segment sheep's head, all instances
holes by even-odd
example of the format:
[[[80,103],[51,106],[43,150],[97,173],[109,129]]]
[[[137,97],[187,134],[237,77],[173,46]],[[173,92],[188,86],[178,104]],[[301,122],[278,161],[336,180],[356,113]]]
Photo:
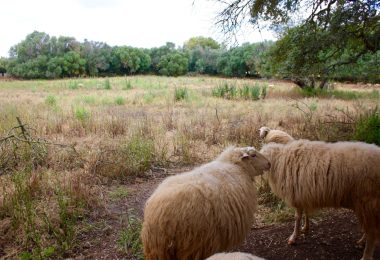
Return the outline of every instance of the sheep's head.
[[[266,137],[266,136],[269,132],[271,129],[268,127],[264,126],[259,129],[260,138],[262,138],[262,139]]]
[[[255,147],[246,147],[242,148],[236,148],[240,154],[239,155],[239,163],[237,163],[250,172],[251,175],[255,176],[260,175],[264,173],[264,171],[268,171],[270,169],[271,165],[268,159],[254,148]]]

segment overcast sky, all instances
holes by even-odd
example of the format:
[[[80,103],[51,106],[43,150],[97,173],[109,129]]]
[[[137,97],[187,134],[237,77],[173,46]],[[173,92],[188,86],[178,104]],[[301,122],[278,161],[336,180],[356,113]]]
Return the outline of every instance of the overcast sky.
[[[105,42],[112,46],[119,45],[124,45],[149,48],[162,46],[169,41],[173,42],[178,46],[182,46],[185,41],[194,36],[212,37],[220,42],[225,39],[214,25],[215,15],[219,9],[213,1],[201,0],[146,0],[0,0],[0,22],[1,26],[0,47],[0,56],[8,56],[9,48],[18,43],[35,30],[47,33],[51,36],[71,36],[82,42],[85,39]],[[244,29],[238,37],[239,43],[261,41],[265,39],[274,39],[272,33],[255,31],[250,27]]]

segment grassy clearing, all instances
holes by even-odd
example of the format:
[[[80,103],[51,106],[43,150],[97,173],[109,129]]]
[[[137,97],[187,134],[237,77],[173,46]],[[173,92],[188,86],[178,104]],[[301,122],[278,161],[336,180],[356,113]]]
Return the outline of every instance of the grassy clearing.
[[[184,77],[172,78],[152,76],[134,76],[130,77],[71,79],[62,80],[16,81],[0,82],[0,140],[13,133],[24,139],[19,128],[11,129],[19,124],[15,117],[21,117],[22,122],[27,124],[30,139],[38,142],[28,142],[10,139],[0,141],[0,235],[7,238],[3,254],[9,257],[35,258],[68,257],[75,246],[77,226],[84,226],[94,207],[101,207],[102,197],[97,193],[101,186],[117,182],[123,183],[147,177],[156,168],[186,165],[196,165],[211,160],[228,145],[252,145],[258,148],[262,145],[256,131],[263,125],[283,129],[297,138],[332,141],[355,139],[379,144],[380,121],[378,108],[380,99],[379,90],[339,88],[309,95],[288,83],[258,81],[247,79],[226,79],[207,77]],[[262,217],[268,222],[278,222],[292,216],[293,212],[286,208],[283,203],[274,197],[267,185],[259,188],[260,204],[267,209]],[[119,245],[126,254],[133,254],[138,257],[141,244],[137,242],[138,220],[130,228],[120,233]],[[129,192],[125,190],[116,190],[106,196],[113,200],[126,198]]]

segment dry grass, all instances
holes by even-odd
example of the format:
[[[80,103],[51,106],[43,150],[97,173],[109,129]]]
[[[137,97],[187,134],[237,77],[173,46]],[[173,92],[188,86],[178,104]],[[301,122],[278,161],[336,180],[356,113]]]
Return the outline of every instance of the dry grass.
[[[184,77],[172,78],[151,76],[109,78],[112,89],[104,89],[104,79],[76,79],[47,81],[0,81],[0,138],[8,135],[8,131],[17,124],[17,115],[33,129],[32,136],[70,146],[64,147],[48,144],[31,146],[26,143],[0,142],[0,244],[6,245],[0,255],[40,257],[62,256],[71,250],[76,237],[73,227],[90,213],[93,207],[99,207],[99,185],[114,181],[130,181],[137,177],[142,177],[154,167],[169,167],[173,165],[194,165],[211,160],[227,145],[252,145],[260,149],[261,144],[256,131],[263,125],[283,129],[298,138],[333,141],[350,139],[353,133],[355,119],[364,111],[380,104],[377,98],[345,100],[330,98],[306,98],[292,85],[286,82],[269,82],[246,79],[227,79],[207,77]],[[267,84],[267,96],[260,100],[229,100],[213,97],[211,89],[225,83],[239,87],[246,85]],[[284,211],[278,201],[269,194],[268,186],[260,190],[262,204],[275,203],[267,217],[271,220],[289,215],[289,211]],[[178,89],[186,89],[185,98],[179,98]],[[354,91],[370,91],[366,88]],[[340,91],[345,86],[339,86]]]

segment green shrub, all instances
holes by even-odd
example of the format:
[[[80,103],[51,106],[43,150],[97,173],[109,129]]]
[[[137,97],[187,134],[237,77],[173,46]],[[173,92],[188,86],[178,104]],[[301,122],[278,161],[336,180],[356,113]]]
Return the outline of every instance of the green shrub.
[[[357,121],[355,125],[354,139],[360,141],[362,141],[368,143],[372,143],[378,145],[380,145],[380,118],[379,114],[377,107],[373,109],[362,115]]]
[[[136,258],[134,259],[140,260],[144,259],[143,256],[143,248],[140,233],[141,233],[142,225],[141,221],[130,212],[128,212],[128,225],[126,229],[121,232],[118,241],[119,246],[127,253],[129,252]]]
[[[133,136],[127,143],[127,144],[123,146],[122,150],[126,158],[125,164],[129,166],[128,167],[129,174],[133,175],[137,175],[145,172],[150,169],[152,163],[154,158],[154,145],[153,141],[147,138],[144,138],[140,136]]]
[[[45,99],[45,103],[50,106],[53,107],[57,105],[57,97],[53,95],[48,95]]]
[[[260,94],[261,90],[259,86],[257,85],[250,87],[250,96],[252,100],[259,100],[260,98]]]
[[[74,90],[78,89],[80,87],[84,85],[75,81],[70,81],[69,84],[69,89]]]
[[[219,85],[216,87],[212,89],[212,96],[217,97],[229,99],[235,99],[237,96],[238,91],[235,85],[230,85],[229,87],[228,83],[224,83],[223,85]]]
[[[266,98],[267,94],[267,89],[268,89],[267,85],[263,85],[261,89],[261,98],[264,99]]]
[[[125,85],[121,88],[124,90],[128,90],[133,88],[131,83],[130,80],[125,80]]]
[[[121,96],[117,96],[115,99],[115,104],[120,105],[124,105],[125,103],[125,98]]]
[[[188,99],[188,89],[186,88],[175,88],[174,97],[174,99],[175,101],[179,101]]]
[[[75,118],[82,122],[85,121],[90,118],[90,111],[84,107],[80,106],[81,107],[76,107],[74,108],[74,112]]]
[[[111,84],[109,79],[107,78],[104,82],[104,89],[109,90],[113,89],[112,88]]]

